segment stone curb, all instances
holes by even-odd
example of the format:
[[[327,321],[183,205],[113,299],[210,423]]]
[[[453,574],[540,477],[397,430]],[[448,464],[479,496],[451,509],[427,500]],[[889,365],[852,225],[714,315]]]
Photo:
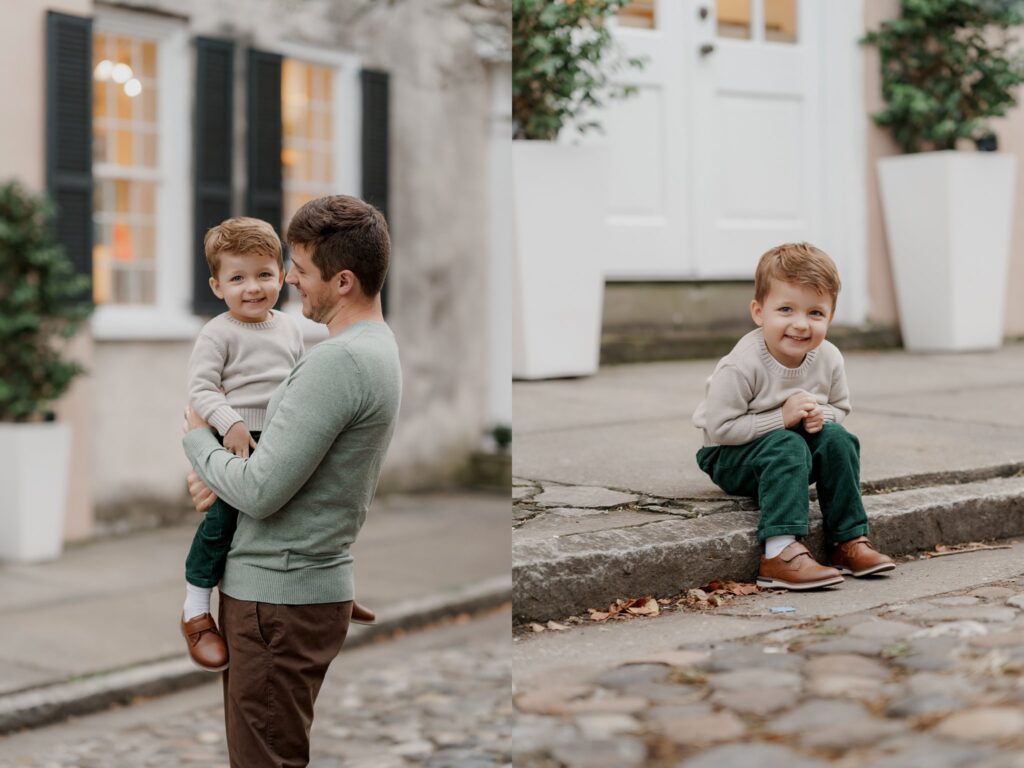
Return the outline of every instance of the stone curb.
[[[650,595],[667,597],[716,579],[750,581],[756,573],[760,555],[756,534],[758,511],[730,511],[694,519],[663,520],[630,527],[564,535],[553,539],[513,541],[513,620],[518,623],[562,618],[609,605],[614,599]],[[929,549],[940,543],[949,545],[978,540],[1001,539],[1024,535],[1024,476],[914,489],[863,497],[871,525],[873,542],[887,554],[905,554]],[[809,546],[820,559],[825,559],[820,512],[812,505]]]
[[[84,715],[118,704],[129,704],[134,698],[160,695],[219,680],[219,676],[196,668],[187,658],[175,657],[155,660],[126,669],[112,671],[0,696],[0,735],[21,729],[41,726],[71,717]],[[505,604],[511,599],[511,581],[507,573],[456,589],[401,603],[380,612],[378,624],[366,627],[360,626],[346,641],[345,650],[367,644],[395,632],[416,629],[445,618],[467,613],[479,612]]]

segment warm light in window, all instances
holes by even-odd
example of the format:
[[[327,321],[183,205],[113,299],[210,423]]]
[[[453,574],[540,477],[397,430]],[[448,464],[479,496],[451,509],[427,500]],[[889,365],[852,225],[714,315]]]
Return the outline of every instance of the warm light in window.
[[[129,65],[122,63],[118,63],[113,66],[111,76],[114,81],[119,84],[123,84],[133,77],[133,71]]]
[[[101,81],[105,81],[110,79],[114,66],[113,62],[108,59],[104,59],[97,64],[94,70],[94,78]]]
[[[124,83],[124,90],[126,95],[133,98],[141,93],[142,87],[141,83],[137,78],[133,78]]]

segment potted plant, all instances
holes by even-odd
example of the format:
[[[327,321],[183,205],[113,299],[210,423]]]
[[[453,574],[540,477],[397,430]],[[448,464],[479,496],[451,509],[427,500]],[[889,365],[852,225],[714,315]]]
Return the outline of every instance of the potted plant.
[[[32,561],[57,557],[62,548],[70,456],[70,426],[56,422],[48,406],[67,390],[75,376],[83,372],[80,365],[62,358],[62,347],[88,315],[91,307],[81,299],[88,286],[88,279],[77,275],[50,230],[49,220],[55,210],[48,201],[25,191],[16,181],[0,186],[0,560]]]
[[[1015,157],[990,151],[956,151],[971,139],[979,149],[995,150],[995,136],[988,122],[1017,104],[1014,91],[1024,80],[1024,66],[1008,29],[1024,22],[1020,3],[997,0],[902,0],[900,17],[887,21],[863,40],[880,51],[884,109],[872,116],[878,125],[888,128],[905,155],[881,158],[877,165],[904,346],[911,351],[949,351],[995,348],[1002,344],[1006,285],[1015,183]]]
[[[566,128],[583,132],[600,127],[594,116],[606,98],[627,95],[631,89],[609,86],[610,73],[624,66],[641,66],[637,59],[618,60],[609,56],[613,41],[606,20],[630,0],[513,0],[513,93],[512,202],[514,225],[513,378],[531,379],[587,375],[598,370],[601,316],[604,283],[602,249],[605,206],[605,151],[599,147],[571,145]]]

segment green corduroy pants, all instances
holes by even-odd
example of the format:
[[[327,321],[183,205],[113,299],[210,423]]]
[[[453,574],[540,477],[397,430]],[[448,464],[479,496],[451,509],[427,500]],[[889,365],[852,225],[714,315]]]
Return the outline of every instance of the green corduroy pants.
[[[209,588],[217,586],[223,576],[228,552],[236,529],[238,512],[235,508],[218,498],[207,512],[198,527],[186,559],[185,569],[186,581],[195,586]],[[254,440],[258,443],[262,432],[256,431],[251,433]]]
[[[840,543],[868,533],[868,524],[860,493],[859,440],[840,424],[826,423],[819,433],[809,434],[801,428],[774,431],[745,445],[704,447],[697,452],[697,463],[723,491],[731,495],[754,497],[758,500],[761,514],[757,533],[760,540],[779,535],[807,536],[809,529],[809,485],[815,482],[828,544]]]

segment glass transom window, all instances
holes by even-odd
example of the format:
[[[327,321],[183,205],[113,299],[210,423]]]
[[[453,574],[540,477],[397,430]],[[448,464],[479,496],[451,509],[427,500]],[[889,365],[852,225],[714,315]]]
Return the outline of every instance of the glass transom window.
[[[157,45],[156,41],[97,32],[93,42],[93,154],[95,185],[93,209],[94,237],[93,262],[93,297],[96,304],[154,304],[156,299],[156,190],[160,180],[158,164],[157,85]]]

